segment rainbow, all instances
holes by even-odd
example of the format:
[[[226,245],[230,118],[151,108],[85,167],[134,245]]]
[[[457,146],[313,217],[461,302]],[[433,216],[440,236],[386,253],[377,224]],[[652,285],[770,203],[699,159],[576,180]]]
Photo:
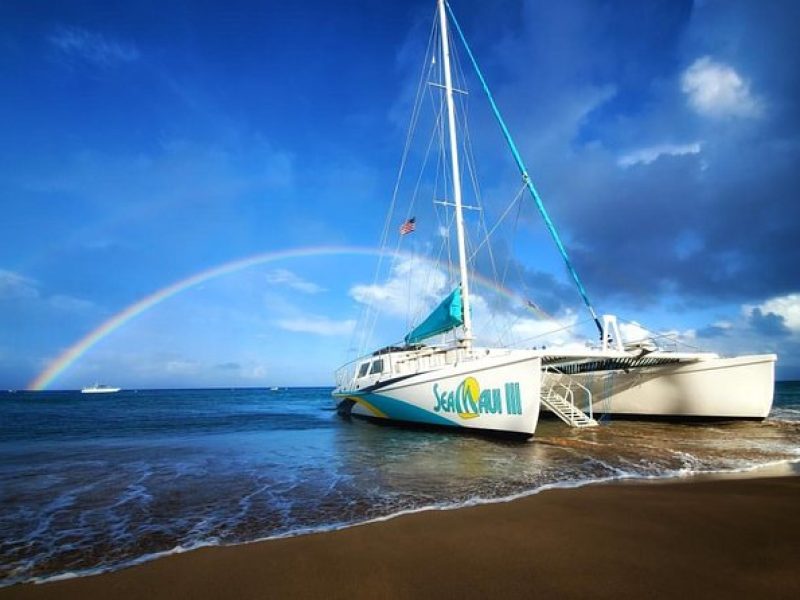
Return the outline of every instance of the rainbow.
[[[28,384],[27,389],[33,391],[45,390],[58,377],[78,360],[97,343],[138,316],[164,301],[186,290],[209,280],[258,265],[281,260],[324,255],[389,255],[404,258],[419,258],[419,256],[400,251],[381,251],[374,248],[343,246],[313,246],[263,253],[225,263],[200,272],[173,283],[135,302],[113,316],[65,350]],[[521,296],[482,276],[477,276],[475,281],[514,301],[520,301],[529,306]]]

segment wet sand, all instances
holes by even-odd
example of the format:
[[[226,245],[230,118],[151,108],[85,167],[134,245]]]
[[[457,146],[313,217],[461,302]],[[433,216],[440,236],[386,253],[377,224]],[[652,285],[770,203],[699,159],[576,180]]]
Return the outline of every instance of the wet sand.
[[[207,548],[163,558],[117,572],[36,585],[26,584],[0,589],[0,598],[160,599],[165,598],[532,598],[754,597],[763,598],[800,598],[800,476],[597,485],[575,489],[553,490],[510,502],[448,511],[430,511],[338,531],[222,548]]]

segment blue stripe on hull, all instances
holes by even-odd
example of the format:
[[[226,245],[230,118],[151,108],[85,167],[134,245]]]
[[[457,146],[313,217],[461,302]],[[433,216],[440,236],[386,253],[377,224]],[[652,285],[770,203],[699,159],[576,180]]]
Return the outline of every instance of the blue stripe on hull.
[[[352,397],[357,398],[362,398],[385,414],[389,419],[455,427],[460,427],[459,424],[436,414],[425,410],[402,401],[384,395],[368,393],[366,394],[353,394]]]

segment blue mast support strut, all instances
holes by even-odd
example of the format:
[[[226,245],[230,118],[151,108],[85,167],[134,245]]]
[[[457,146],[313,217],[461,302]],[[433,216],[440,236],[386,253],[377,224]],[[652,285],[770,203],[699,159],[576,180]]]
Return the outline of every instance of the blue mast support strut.
[[[603,329],[601,324],[584,287],[568,256],[567,252],[553,223],[538,193],[533,184],[519,152],[495,102],[493,96],[454,14],[448,2],[445,2],[450,16],[483,88],[493,111],[520,171],[524,182],[530,193],[563,259],[570,274],[602,337]]]

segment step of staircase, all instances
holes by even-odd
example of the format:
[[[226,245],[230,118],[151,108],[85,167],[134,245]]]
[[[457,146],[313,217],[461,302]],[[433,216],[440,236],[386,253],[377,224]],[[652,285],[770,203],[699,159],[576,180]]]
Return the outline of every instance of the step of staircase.
[[[568,401],[556,391],[551,389],[548,393],[543,392],[541,398],[541,402],[564,422],[571,426],[579,428],[597,426],[597,421],[591,418],[578,408]]]

